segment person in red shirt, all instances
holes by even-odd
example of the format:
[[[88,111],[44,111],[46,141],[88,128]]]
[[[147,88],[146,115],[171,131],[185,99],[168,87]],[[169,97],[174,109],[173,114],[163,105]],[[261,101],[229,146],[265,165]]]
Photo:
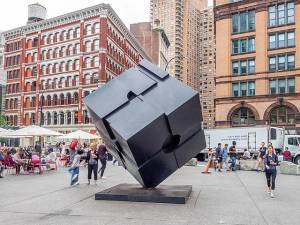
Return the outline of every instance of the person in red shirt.
[[[283,160],[286,161],[291,161],[291,153],[288,148],[289,147],[286,147],[284,152],[283,153]]]

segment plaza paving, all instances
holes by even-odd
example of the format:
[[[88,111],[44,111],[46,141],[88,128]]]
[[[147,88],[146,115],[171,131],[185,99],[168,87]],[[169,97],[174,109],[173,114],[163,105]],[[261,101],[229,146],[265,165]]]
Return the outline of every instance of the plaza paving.
[[[164,184],[172,185],[189,184],[193,185],[193,192],[187,204],[183,205],[178,205],[147,203],[94,201],[94,193],[117,184],[125,182],[130,183],[136,182],[123,168],[116,166],[109,166],[106,173],[107,179],[101,180],[97,186],[87,186],[86,169],[82,168],[80,174],[80,185],[75,187],[69,187],[69,175],[66,169],[60,169],[59,171],[41,175],[24,175],[18,176],[10,175],[0,181],[0,225],[75,225],[80,224],[85,225],[134,225],[210,225],[219,224],[242,225],[262,225],[269,224],[296,225],[300,224],[300,196],[299,192],[300,182],[300,176],[278,175],[277,198],[271,199],[266,193],[264,173],[238,171],[234,172],[213,173],[209,175],[201,174],[202,167],[183,167],[165,181]]]

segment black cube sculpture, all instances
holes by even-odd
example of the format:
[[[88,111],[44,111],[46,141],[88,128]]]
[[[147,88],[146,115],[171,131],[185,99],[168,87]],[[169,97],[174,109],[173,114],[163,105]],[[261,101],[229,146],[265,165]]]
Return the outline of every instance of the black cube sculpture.
[[[204,132],[201,126],[202,119],[201,110],[198,93],[169,75],[169,74],[146,60],[142,60],[139,65],[126,71],[97,90],[85,98],[84,101],[94,122],[96,127],[107,147],[109,152],[120,162],[122,166],[130,172],[143,187],[148,188],[156,187],[170,175],[205,148],[205,141]]]

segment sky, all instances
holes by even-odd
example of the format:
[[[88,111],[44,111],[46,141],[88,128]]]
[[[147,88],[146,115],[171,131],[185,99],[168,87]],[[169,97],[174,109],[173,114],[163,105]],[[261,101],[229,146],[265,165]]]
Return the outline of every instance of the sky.
[[[149,21],[150,17],[150,0],[2,0],[0,6],[0,30],[4,31],[18,27],[26,24],[27,18],[28,5],[37,2],[47,8],[47,18],[50,18],[81,9],[102,3],[109,3],[119,16],[125,24],[125,25],[129,27],[129,24],[133,23]],[[208,0],[211,4],[212,0]]]

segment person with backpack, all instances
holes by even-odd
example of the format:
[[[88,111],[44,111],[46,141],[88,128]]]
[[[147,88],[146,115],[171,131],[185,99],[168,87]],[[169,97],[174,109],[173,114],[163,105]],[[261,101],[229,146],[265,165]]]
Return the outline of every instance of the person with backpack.
[[[229,149],[229,154],[231,162],[231,164],[229,168],[230,170],[235,171],[236,169],[237,151],[236,153],[236,142],[234,141],[233,140],[232,145]]]
[[[278,165],[278,158],[274,150],[273,146],[269,145],[268,148],[267,152],[264,159],[265,170],[266,180],[267,178],[268,193],[269,193],[271,198],[273,198],[275,197],[274,193],[275,189],[275,184],[277,172],[276,166]]]
[[[102,166],[101,167],[98,172],[99,174],[100,172],[100,177],[101,179],[106,178],[102,175],[104,175],[104,172],[106,168],[107,160],[107,150],[105,145],[104,144],[100,144],[102,145],[99,145],[98,150],[99,159],[101,163]]]
[[[70,154],[69,163],[70,166],[72,162],[73,162],[76,150],[76,148],[79,144],[78,140],[77,139],[73,139],[69,146],[70,150]]]
[[[98,160],[99,158],[97,152],[97,145],[94,143],[93,142],[90,146],[90,149],[87,154],[86,161],[88,164],[88,185],[90,185],[90,182],[92,174],[93,172],[94,177],[94,181],[95,185],[97,184],[97,180]]]

